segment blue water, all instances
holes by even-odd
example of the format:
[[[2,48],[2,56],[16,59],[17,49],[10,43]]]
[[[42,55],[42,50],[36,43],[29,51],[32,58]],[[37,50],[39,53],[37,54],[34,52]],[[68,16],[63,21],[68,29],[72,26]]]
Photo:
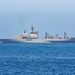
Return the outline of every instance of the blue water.
[[[0,75],[75,75],[75,43],[49,43],[37,44],[33,44],[17,43],[3,43],[1,44],[0,45]]]

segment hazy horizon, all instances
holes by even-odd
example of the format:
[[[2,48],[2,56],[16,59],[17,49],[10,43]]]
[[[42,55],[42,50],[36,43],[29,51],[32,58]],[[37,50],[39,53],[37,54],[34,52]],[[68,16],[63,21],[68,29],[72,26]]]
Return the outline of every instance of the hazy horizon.
[[[39,31],[39,33],[40,37],[44,37],[45,33],[46,32],[47,32],[51,35],[53,35],[60,34],[58,35],[63,36],[63,33],[66,32],[67,32],[69,36],[75,36],[75,28],[74,30],[75,26],[75,0],[12,0],[14,1],[8,0],[0,0],[0,38],[13,38],[14,34],[21,34],[23,32],[24,28],[29,32],[27,33],[29,33],[31,25],[32,23],[34,27],[34,28]]]

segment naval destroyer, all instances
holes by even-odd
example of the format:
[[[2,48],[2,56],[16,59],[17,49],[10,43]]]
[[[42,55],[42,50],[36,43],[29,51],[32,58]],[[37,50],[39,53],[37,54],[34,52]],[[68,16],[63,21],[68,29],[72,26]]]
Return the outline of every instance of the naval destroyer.
[[[39,32],[34,30],[34,29],[33,25],[31,28],[31,31],[29,35],[28,35],[27,31],[25,31],[21,34],[18,34],[14,36],[14,39],[0,39],[0,42],[3,43],[59,43],[57,42],[62,43],[64,43],[68,42],[75,43],[75,37],[68,37],[66,32],[64,32],[64,37],[60,37],[57,33],[55,36],[49,36],[49,35],[46,31],[45,36],[44,38],[39,38]]]

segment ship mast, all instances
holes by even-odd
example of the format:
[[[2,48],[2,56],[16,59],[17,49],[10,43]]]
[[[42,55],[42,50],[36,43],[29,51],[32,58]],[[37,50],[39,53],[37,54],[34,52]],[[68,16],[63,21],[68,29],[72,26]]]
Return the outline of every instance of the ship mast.
[[[34,32],[34,28],[35,27],[31,26],[31,32]]]

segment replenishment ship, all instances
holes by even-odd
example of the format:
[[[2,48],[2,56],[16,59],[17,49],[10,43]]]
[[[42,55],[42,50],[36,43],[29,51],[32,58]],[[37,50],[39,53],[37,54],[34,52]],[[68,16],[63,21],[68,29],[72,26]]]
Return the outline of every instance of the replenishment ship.
[[[0,42],[3,43],[67,43],[68,42],[75,43],[75,37],[68,37],[66,32],[64,32],[64,37],[60,37],[57,33],[56,36],[49,36],[49,35],[46,31],[45,36],[44,38],[39,38],[39,32],[34,30],[34,27],[32,25],[31,30],[31,31],[29,35],[28,35],[27,31],[25,31],[21,34],[18,34],[14,36],[14,39],[0,39]]]

